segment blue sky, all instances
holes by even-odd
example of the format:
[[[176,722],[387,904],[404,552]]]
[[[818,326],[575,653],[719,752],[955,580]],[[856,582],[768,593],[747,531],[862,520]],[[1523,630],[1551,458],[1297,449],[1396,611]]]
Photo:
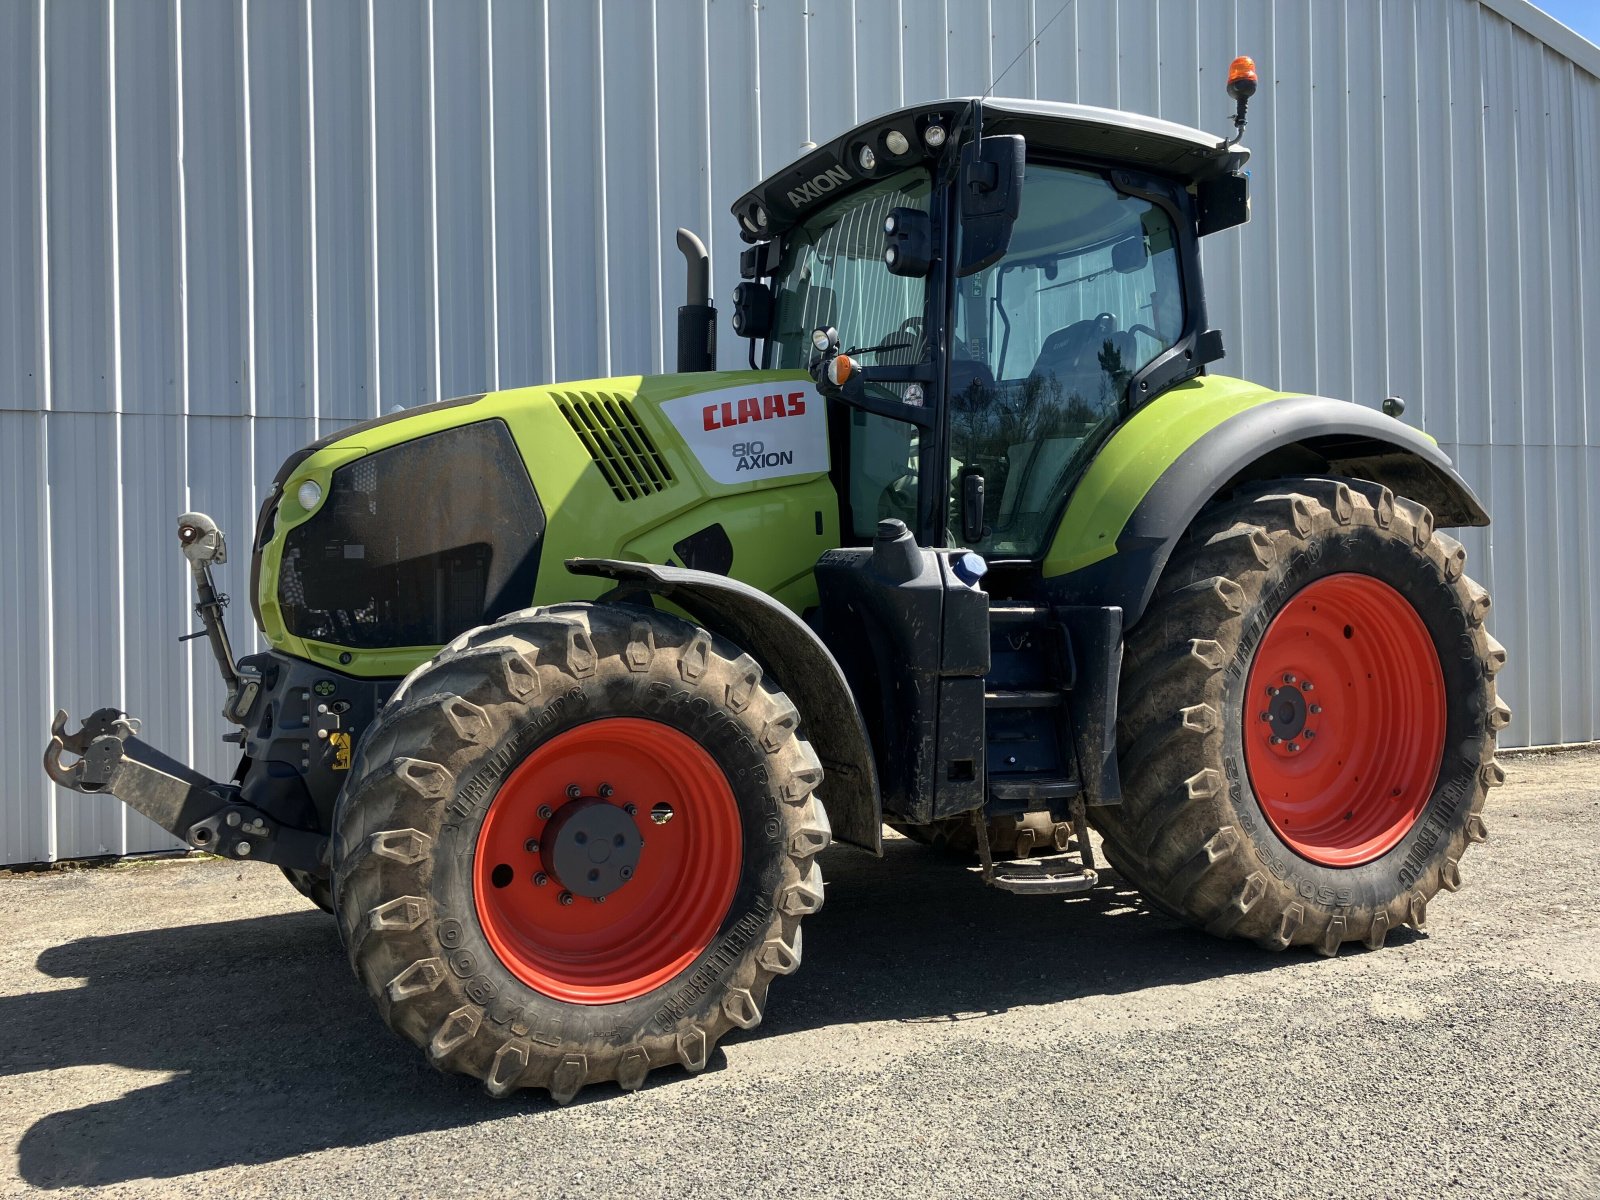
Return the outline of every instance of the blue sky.
[[[1536,0],[1537,6],[1590,41],[1600,44],[1600,0]]]

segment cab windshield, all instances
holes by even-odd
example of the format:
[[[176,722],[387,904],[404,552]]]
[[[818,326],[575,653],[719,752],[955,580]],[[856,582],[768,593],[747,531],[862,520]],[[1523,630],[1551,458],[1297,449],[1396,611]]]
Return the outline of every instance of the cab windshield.
[[[906,363],[921,361],[926,280],[892,275],[884,265],[884,220],[892,208],[905,206],[927,212],[931,184],[926,170],[914,169],[887,179],[821,210],[786,236],[776,286],[772,367],[787,369],[806,368],[812,356],[811,332],[820,327],[835,327],[846,347],[875,347],[888,342],[903,343],[896,351],[882,351],[868,361]]]
[[[993,557],[1032,557],[1041,552],[1064,494],[1123,412],[1129,380],[1184,335],[1185,309],[1173,222],[1165,209],[1119,192],[1099,173],[1029,163],[1018,222],[1003,260],[958,283],[949,381],[952,470],[975,466],[985,473],[985,536],[973,547]]]

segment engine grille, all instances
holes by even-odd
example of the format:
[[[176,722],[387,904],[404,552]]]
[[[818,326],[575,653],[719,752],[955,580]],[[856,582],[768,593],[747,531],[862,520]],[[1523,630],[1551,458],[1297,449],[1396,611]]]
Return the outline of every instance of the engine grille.
[[[593,392],[563,392],[556,395],[557,404],[619,501],[631,501],[656,493],[673,484],[674,480],[667,463],[632,409],[630,400],[623,395]]]

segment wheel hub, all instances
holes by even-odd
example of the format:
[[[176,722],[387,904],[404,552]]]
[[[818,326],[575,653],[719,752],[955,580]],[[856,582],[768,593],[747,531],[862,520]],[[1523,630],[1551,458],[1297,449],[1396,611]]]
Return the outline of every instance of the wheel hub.
[[[1312,680],[1291,672],[1282,674],[1282,684],[1267,686],[1266,691],[1266,707],[1260,712],[1260,720],[1269,726],[1268,743],[1276,752],[1291,755],[1300,753],[1317,734],[1315,718],[1321,714],[1322,707],[1311,699],[1316,687]]]
[[[539,840],[544,869],[565,891],[593,900],[603,899],[633,879],[644,842],[633,819],[620,807],[603,799],[590,797],[566,803],[555,814]]]

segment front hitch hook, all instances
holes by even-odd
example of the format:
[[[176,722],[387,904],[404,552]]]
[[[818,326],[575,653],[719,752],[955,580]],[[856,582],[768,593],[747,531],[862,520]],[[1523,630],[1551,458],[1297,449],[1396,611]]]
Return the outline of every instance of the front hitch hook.
[[[141,722],[118,709],[103,708],[91,714],[76,732],[67,732],[67,711],[58,709],[51,724],[51,740],[44,753],[44,768],[51,779],[59,785],[81,792],[92,793],[102,790],[115,763],[100,761],[109,756],[110,745],[102,742],[103,751],[94,753],[97,740],[110,735],[119,750],[122,743],[138,734]],[[61,758],[64,751],[77,755],[78,761],[67,767],[62,764]]]

